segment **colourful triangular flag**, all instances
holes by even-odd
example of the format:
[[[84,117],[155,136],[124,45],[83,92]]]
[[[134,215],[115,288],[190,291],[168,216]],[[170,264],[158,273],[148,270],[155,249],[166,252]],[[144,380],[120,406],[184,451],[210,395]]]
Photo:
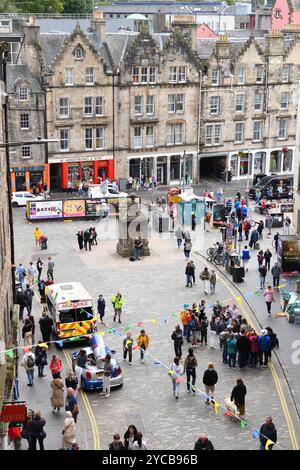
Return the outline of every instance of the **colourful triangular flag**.
[[[244,420],[241,420],[240,423],[242,431],[243,430],[246,428],[247,424]]]
[[[130,325],[125,328],[124,329],[125,332],[127,332],[131,330],[131,325]]]
[[[257,296],[260,296],[260,291],[257,291],[253,293]]]
[[[142,327],[143,322],[138,322],[136,325],[140,327],[141,325]]]
[[[154,319],[152,319],[149,321],[153,324],[156,324],[158,322]]]
[[[274,445],[274,442],[269,439],[268,439],[265,445],[265,450],[269,450],[269,446],[272,445]]]
[[[172,316],[173,317],[177,317],[179,315],[177,313],[173,313]]]
[[[239,305],[242,305],[242,297],[240,296],[236,296],[236,300]]]
[[[100,331],[95,334],[103,336],[105,335],[105,332],[104,331]]]
[[[40,347],[45,348],[47,349],[48,347],[49,346],[45,343],[41,343],[37,345]]]
[[[108,330],[109,335],[110,334],[114,331],[110,328]]]
[[[221,405],[217,402],[214,403],[214,409],[216,415],[218,412],[218,407]]]
[[[132,349],[132,350],[136,350],[139,349],[139,345],[135,345]]]
[[[172,376],[176,373],[172,370],[169,370],[168,373],[171,377]]]
[[[5,353],[7,357],[12,358],[14,357],[14,350],[12,349],[8,349],[10,350],[6,350]]]
[[[255,440],[258,436],[259,437],[260,434],[259,433],[256,429],[253,429],[252,434],[252,435]]]

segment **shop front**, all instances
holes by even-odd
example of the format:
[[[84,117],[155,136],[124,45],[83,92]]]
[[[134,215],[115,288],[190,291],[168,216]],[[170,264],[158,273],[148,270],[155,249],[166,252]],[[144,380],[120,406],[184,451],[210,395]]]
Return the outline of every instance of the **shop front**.
[[[21,191],[26,191],[35,192],[37,187],[40,182],[42,185],[47,184],[48,188],[50,183],[49,176],[49,164],[33,166],[21,166],[11,168],[11,180],[12,192]]]
[[[87,188],[90,183],[97,184],[106,179],[114,180],[114,160],[111,156],[103,158],[95,157],[84,157],[81,159],[79,157],[59,159],[53,158],[49,158],[50,168],[51,191],[65,191],[68,187],[68,181],[71,180],[73,189],[78,188],[79,182],[83,183],[84,188]]]
[[[253,176],[261,174],[269,175],[273,173],[280,174],[292,173],[294,166],[294,149],[292,148],[285,147],[278,149],[251,149],[235,152],[231,152],[229,155],[229,166],[232,172],[232,177],[237,180],[247,178],[253,178]]]

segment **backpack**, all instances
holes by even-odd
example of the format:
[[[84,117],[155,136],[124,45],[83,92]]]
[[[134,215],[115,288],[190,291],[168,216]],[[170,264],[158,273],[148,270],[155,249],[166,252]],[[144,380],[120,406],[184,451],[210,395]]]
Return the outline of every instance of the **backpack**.
[[[29,368],[33,368],[35,366],[35,362],[32,356],[33,355],[29,355],[27,358],[27,367]]]
[[[186,369],[187,371],[191,372],[195,370],[195,357],[192,357],[192,360],[188,359],[188,361]]]

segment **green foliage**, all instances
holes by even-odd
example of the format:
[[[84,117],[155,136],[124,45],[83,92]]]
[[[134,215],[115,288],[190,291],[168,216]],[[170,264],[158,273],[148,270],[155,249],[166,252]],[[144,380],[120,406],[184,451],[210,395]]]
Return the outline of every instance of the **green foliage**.
[[[93,9],[93,4],[92,0],[62,0],[63,6],[63,12],[66,13],[71,13],[75,14],[84,13],[91,13]]]
[[[0,0],[0,12],[11,12],[34,13],[59,13],[63,11],[63,5],[61,0],[41,0],[19,1]],[[1,8],[5,8],[4,10]]]

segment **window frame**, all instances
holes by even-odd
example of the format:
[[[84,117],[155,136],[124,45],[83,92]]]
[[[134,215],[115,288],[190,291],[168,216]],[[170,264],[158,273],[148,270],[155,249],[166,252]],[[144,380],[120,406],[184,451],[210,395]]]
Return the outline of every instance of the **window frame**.
[[[186,67],[187,66],[182,65],[180,66],[178,66],[178,83],[186,83],[187,78]]]
[[[256,92],[254,96],[254,111],[263,112],[264,106],[264,92]],[[256,102],[256,96],[260,96],[262,97],[260,105],[260,108],[259,109],[255,109],[257,108],[255,107],[257,103]]]
[[[84,116],[89,116],[87,117],[93,116],[93,97],[89,96],[88,97],[84,97]],[[92,104],[88,105],[87,104],[87,100],[91,100],[90,103]],[[88,107],[91,111],[92,112],[87,112],[88,111],[86,111]]]
[[[95,84],[95,68],[93,67],[86,67],[85,70],[85,83],[87,86],[91,86]],[[88,73],[91,72],[92,70],[92,73]],[[91,82],[90,80],[91,78]]]
[[[149,84],[155,84],[157,80],[157,68],[154,66],[150,66],[148,67],[149,75]],[[154,80],[153,78],[154,76]]]
[[[66,119],[70,117],[70,101],[68,97],[60,97],[59,100],[59,118],[61,118]],[[67,107],[66,105],[62,105],[61,102],[63,100],[67,100]],[[67,109],[67,114],[62,114],[61,111],[63,109]]]
[[[220,84],[220,68],[218,67],[212,67],[211,70],[211,86],[219,86]],[[217,72],[217,75],[214,77],[215,72]]]
[[[75,82],[74,67],[65,67],[64,72],[64,85],[67,86],[74,86]],[[71,78],[70,77],[72,78],[72,82],[67,81],[67,78]],[[71,73],[70,74],[70,75],[67,74]]]
[[[240,85],[244,85],[245,83],[245,67],[241,65],[238,65],[237,72],[237,84]],[[241,76],[240,72],[242,69],[242,80],[240,80]]]
[[[102,96],[96,96],[95,99],[95,116],[104,116],[105,112],[104,111],[104,97]],[[97,110],[99,108],[101,108],[102,112],[99,113]],[[101,104],[97,104],[98,99],[99,100],[101,100]]]
[[[75,55],[74,53],[75,59],[76,60],[83,60],[84,56],[84,52],[82,47],[79,45],[78,45],[75,50]],[[81,55],[79,56],[77,55],[77,51],[80,51],[81,53]]]
[[[176,111],[176,95],[174,94],[168,94],[168,100],[167,109],[169,114],[174,114]],[[173,108],[171,111],[170,108],[173,104]]]
[[[24,159],[28,159],[32,157],[32,154],[31,145],[22,145],[21,148],[21,158]],[[26,156],[25,153],[28,153]]]
[[[220,113],[220,95],[212,95],[210,98],[210,115],[219,115]]]
[[[65,152],[70,150],[70,130],[65,128],[61,129],[60,128],[59,141],[60,147],[60,151]],[[65,144],[62,147],[62,142],[67,142],[67,147],[65,148],[63,148]],[[62,133],[65,133],[64,137],[63,135],[62,137]],[[67,139],[66,137],[67,134]]]
[[[263,121],[259,120],[254,120],[253,123],[253,134],[252,138],[253,142],[262,142],[263,138]],[[259,138],[255,138],[255,133],[258,132],[258,130],[254,128],[258,123],[259,125]]]
[[[281,73],[281,82],[284,83],[288,83],[290,80],[290,65],[285,64],[282,66]]]
[[[85,149],[86,151],[90,151],[93,150],[93,128],[91,127],[86,127],[85,130]],[[88,146],[87,143],[88,141],[90,145],[91,143],[91,146]],[[90,135],[88,135],[88,131],[92,131],[90,133]]]
[[[95,129],[95,149],[100,150],[105,148],[105,128],[102,126],[97,126]],[[103,145],[97,145],[97,139],[99,143],[102,141]],[[97,136],[98,132],[100,134],[102,131],[102,136]]]
[[[177,83],[177,68],[176,66],[173,66],[169,67],[169,83]]]
[[[26,113],[20,113],[20,130],[28,130],[30,129],[29,116],[29,112],[24,112]],[[24,125],[22,125],[22,120],[25,121],[22,119],[25,115],[26,117],[25,122],[26,120],[27,121],[27,125],[25,128]]]
[[[142,148],[143,141],[142,136],[142,126],[134,126],[133,139],[133,148],[140,149],[138,148]],[[136,135],[136,132],[139,128],[139,135]],[[139,139],[139,143],[137,146],[136,139]]]
[[[29,97],[29,91],[28,87],[19,87],[18,91],[19,101],[23,102],[28,101]],[[25,97],[20,97],[23,96]]]
[[[287,140],[288,126],[288,119],[286,118],[279,118],[278,121],[278,140]],[[284,129],[284,136],[280,137],[280,131]],[[279,127],[281,122],[284,122],[285,124],[284,128]]]
[[[255,66],[256,73],[255,78],[255,83],[258,84],[262,84],[264,83],[265,73],[265,69],[263,64],[259,64]],[[259,71],[261,71],[261,76],[259,76]]]
[[[135,95],[134,98],[134,115],[137,116],[142,116],[143,114],[143,95]],[[137,102],[138,100],[139,102],[139,103]]]
[[[280,99],[280,110],[286,110],[284,111],[288,110],[289,104],[289,92],[287,91],[283,91],[285,92],[281,92]],[[286,101],[282,100],[284,94],[286,97]],[[283,108],[282,104],[286,104],[285,105]]]
[[[235,128],[234,143],[237,144],[244,143],[245,127],[245,123],[243,122],[236,122],[235,124]],[[242,136],[241,140],[237,140],[236,135],[237,137],[237,126],[241,126],[241,132]]]
[[[154,115],[155,113],[155,96],[153,95],[147,95],[146,100],[146,115]],[[149,98],[151,98],[151,103],[148,102]],[[150,113],[149,110],[149,106],[152,110]]]
[[[140,67],[136,66],[133,66],[132,69],[132,84],[139,84],[140,82]],[[137,79],[136,81],[134,77],[137,77]]]
[[[152,125],[148,125],[150,126],[146,126],[145,133],[145,146],[148,148],[154,147],[154,126]],[[152,129],[152,134],[148,135],[148,129]],[[152,137],[152,141],[149,145],[148,141],[149,137]]]
[[[245,94],[243,93],[237,93],[235,96],[235,113],[238,114],[244,114],[245,112]],[[242,103],[238,103],[238,99],[242,99]],[[237,107],[241,107],[241,109],[237,109]]]

